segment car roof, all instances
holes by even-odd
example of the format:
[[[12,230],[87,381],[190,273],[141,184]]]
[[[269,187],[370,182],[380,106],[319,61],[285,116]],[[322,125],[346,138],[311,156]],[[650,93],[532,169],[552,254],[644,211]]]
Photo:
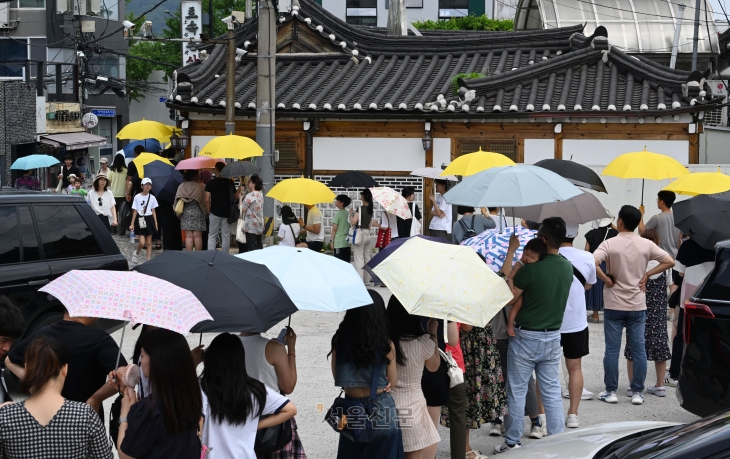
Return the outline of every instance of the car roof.
[[[81,196],[77,196],[44,192],[11,189],[11,188],[4,187],[0,189],[0,204],[21,203],[29,204],[38,203],[74,203],[85,202]]]

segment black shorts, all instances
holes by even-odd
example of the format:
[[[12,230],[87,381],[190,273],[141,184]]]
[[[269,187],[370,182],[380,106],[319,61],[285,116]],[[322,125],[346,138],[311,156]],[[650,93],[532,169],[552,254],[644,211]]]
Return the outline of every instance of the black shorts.
[[[138,215],[134,227],[134,231],[136,236],[152,236],[156,233],[155,222],[154,217],[150,215],[148,216],[142,216]],[[146,228],[140,228],[139,223],[139,219],[144,218],[146,222]]]
[[[589,330],[587,326],[584,330],[571,333],[561,333],[561,345],[563,348],[563,354],[566,359],[579,359],[589,354]]]
[[[324,242],[322,241],[306,241],[306,243],[309,249],[319,253],[323,251]]]

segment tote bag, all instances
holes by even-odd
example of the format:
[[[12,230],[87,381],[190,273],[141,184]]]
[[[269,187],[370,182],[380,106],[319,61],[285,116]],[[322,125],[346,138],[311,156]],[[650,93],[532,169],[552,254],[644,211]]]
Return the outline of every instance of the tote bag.
[[[246,237],[244,229],[244,213],[242,209],[242,204],[243,196],[239,196],[239,214],[237,222],[236,231],[235,236],[236,234],[236,241],[243,244],[246,243]]]

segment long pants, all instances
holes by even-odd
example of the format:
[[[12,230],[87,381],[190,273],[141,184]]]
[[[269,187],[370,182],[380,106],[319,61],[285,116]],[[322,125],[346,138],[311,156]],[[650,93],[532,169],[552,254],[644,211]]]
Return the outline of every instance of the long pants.
[[[433,237],[440,237],[449,243],[452,243],[452,235],[446,231],[444,230],[435,230],[431,229],[429,234]]]
[[[460,458],[465,457],[466,451],[466,384],[463,383],[454,387],[449,389],[449,403],[448,403],[450,439],[451,458]]]
[[[230,245],[230,227],[226,217],[220,217],[210,214],[209,219],[210,223],[208,237],[208,250],[216,250],[216,239],[219,233],[221,234],[221,241],[222,251],[225,253],[229,253]]]
[[[533,375],[531,373],[528,385],[526,399],[524,416],[536,417],[539,413],[539,406],[537,396],[535,383]],[[497,348],[500,358],[500,364],[504,380],[507,386],[509,382],[507,361],[508,359],[509,339],[497,339]]]
[[[351,247],[346,247],[342,248],[335,248],[334,251],[334,256],[339,259],[346,262],[346,263],[350,263],[351,253]]]
[[[545,408],[548,434],[552,435],[563,432],[565,428],[565,420],[559,376],[561,351],[559,331],[547,331],[543,332],[515,329],[515,336],[511,338],[508,354],[508,378],[507,393],[508,413],[505,419],[505,442],[509,445],[521,444],[520,440],[524,432],[524,419],[525,403],[528,384],[533,371],[535,372],[539,383],[542,401]]]
[[[261,234],[246,233],[246,241],[247,251],[252,251],[256,250],[263,249],[262,238]]]
[[[645,333],[646,311],[624,311],[609,309],[604,309],[604,318],[605,351],[603,360],[604,372],[604,381],[607,393],[616,391],[618,387],[619,371],[619,356],[621,345],[623,328],[625,327],[633,361],[633,375],[630,387],[633,393],[643,393],[647,370],[647,360],[645,348]]]
[[[677,327],[677,332],[672,343],[672,351],[671,362],[669,370],[670,377],[676,380],[679,378],[681,371],[681,365],[684,349],[684,340],[683,336],[684,332],[684,308],[679,308]]]
[[[370,260],[372,256],[371,251],[371,238],[368,236],[361,245],[353,245],[352,250],[354,257],[354,267],[365,283],[370,282],[370,275],[363,268]]]
[[[106,228],[107,230],[111,232],[111,228],[109,223],[109,219],[108,216],[99,214],[97,214],[97,215],[102,223]]]

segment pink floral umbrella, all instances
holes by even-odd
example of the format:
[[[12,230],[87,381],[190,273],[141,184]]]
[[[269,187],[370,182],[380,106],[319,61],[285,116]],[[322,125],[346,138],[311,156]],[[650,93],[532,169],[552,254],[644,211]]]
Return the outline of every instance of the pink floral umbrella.
[[[193,170],[202,169],[213,168],[217,162],[221,162],[225,164],[227,163],[222,159],[213,158],[208,156],[199,156],[191,158],[182,160],[175,167],[176,170]]]
[[[374,201],[378,202],[384,209],[388,213],[393,214],[404,219],[408,219],[412,218],[412,214],[408,206],[408,203],[404,197],[400,193],[393,189],[388,187],[373,187],[375,188],[370,188]]]

